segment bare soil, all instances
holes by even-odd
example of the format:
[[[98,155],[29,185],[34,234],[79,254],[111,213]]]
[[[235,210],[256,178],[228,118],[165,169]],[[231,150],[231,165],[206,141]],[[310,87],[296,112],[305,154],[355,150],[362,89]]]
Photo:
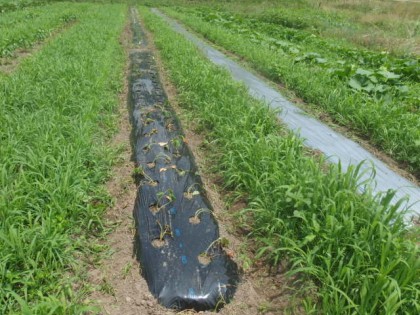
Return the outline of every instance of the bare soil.
[[[133,239],[135,231],[132,215],[137,188],[132,175],[135,165],[131,159],[132,153],[130,142],[131,127],[129,121],[129,114],[127,106],[128,86],[128,79],[120,100],[120,109],[119,132],[112,141],[113,146],[123,147],[119,163],[113,168],[113,176],[107,185],[108,190],[114,200],[114,206],[108,210],[107,219],[114,222],[118,222],[118,226],[108,236],[104,244],[110,247],[112,253],[89,271],[89,282],[95,288],[89,297],[101,309],[100,314],[128,315],[133,314],[151,315],[172,314],[196,314],[192,309],[179,312],[162,307],[151,294],[145,280],[141,275],[141,267],[135,257]],[[222,191],[217,174],[212,174],[207,170],[211,162],[205,158],[208,153],[203,145],[204,135],[196,134],[194,124],[178,104],[176,90],[169,80],[160,60],[159,53],[154,47],[152,35],[146,31],[146,37],[155,55],[164,89],[172,106],[180,119],[187,143],[193,154],[202,179],[207,196],[213,207],[215,216],[218,221],[221,235],[230,241],[226,251],[243,270],[242,278],[233,300],[218,312],[223,315],[284,314],[285,310],[294,304],[296,300],[284,273],[285,269],[270,270],[264,262],[254,260],[251,243],[238,229],[234,214],[247,205],[242,200],[228,206],[226,202],[228,194]],[[121,40],[128,56],[132,35],[129,24],[127,24]],[[129,73],[129,64],[127,60],[126,79]],[[204,315],[212,312],[199,312]]]

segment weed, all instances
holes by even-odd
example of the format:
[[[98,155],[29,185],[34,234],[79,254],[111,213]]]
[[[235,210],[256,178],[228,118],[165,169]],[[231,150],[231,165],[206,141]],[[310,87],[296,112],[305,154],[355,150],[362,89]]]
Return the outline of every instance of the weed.
[[[134,265],[130,262],[128,262],[123,268],[121,272],[122,272],[122,275],[124,279],[127,278],[127,277],[130,273],[133,266]]]
[[[115,296],[115,290],[111,283],[104,278],[103,277],[102,284],[101,282],[99,290],[103,292],[112,296]]]

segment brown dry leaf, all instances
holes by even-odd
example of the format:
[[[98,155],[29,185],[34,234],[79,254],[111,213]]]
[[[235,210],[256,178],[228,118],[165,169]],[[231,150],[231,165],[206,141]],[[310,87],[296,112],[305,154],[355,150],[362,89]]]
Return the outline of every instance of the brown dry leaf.
[[[176,169],[176,165],[170,165],[170,166],[166,168],[164,167],[159,169],[159,172],[163,172],[168,170],[169,169]]]

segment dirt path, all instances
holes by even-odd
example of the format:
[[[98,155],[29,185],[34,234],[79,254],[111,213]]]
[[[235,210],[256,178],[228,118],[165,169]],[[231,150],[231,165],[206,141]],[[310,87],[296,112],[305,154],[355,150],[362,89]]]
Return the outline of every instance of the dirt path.
[[[89,298],[94,301],[101,309],[100,314],[138,314],[147,315],[176,314],[177,312],[160,306],[150,292],[145,280],[141,275],[141,268],[135,258],[133,241],[134,233],[133,210],[137,188],[132,175],[135,166],[132,160],[133,150],[130,144],[131,127],[129,122],[130,116],[127,106],[128,84],[127,80],[120,101],[120,112],[119,131],[113,141],[113,145],[122,146],[123,150],[120,157],[120,162],[114,167],[112,180],[107,185],[109,191],[115,201],[113,208],[108,211],[107,217],[110,221],[118,222],[118,226],[108,237],[105,243],[111,250],[111,254],[96,265],[89,273],[89,280],[95,289]],[[230,207],[225,206],[224,197],[221,195],[217,176],[208,172],[209,161],[205,159],[206,153],[203,147],[203,137],[194,132],[194,123],[186,119],[186,115],[177,104],[176,90],[170,83],[160,62],[159,54],[154,47],[151,35],[146,32],[148,47],[155,55],[161,80],[170,103],[180,119],[188,145],[194,156],[201,175],[204,187],[219,223],[220,235],[227,238],[229,242],[228,250],[239,266],[245,267],[240,284],[231,303],[222,308],[219,313],[228,315],[283,314],[285,309],[293,303],[291,292],[287,287],[284,277],[283,270],[277,270],[274,274],[261,262],[247,265],[252,261],[248,257],[252,257],[252,253],[249,248],[250,244],[238,232],[232,214],[245,205],[239,201]],[[126,50],[127,56],[131,52],[140,50],[132,48],[131,39],[133,35],[128,23],[121,41]],[[180,314],[195,314],[193,310],[183,310]],[[129,64],[127,64],[126,77],[129,77]]]

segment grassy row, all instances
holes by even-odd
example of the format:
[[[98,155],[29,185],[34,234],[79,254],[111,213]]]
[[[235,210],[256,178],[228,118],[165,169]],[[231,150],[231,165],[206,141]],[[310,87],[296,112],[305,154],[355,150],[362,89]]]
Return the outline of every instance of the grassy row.
[[[105,142],[114,129],[118,92],[121,88],[124,55],[118,40],[125,20],[125,7],[121,5],[87,5],[75,6],[80,22],[48,44],[35,57],[26,60],[19,70],[9,76],[0,76],[0,310],[1,314],[15,313],[24,314],[80,314],[84,308],[81,301],[85,292],[81,287],[76,291],[76,277],[82,264],[82,258],[97,247],[93,240],[88,241],[89,236],[100,236],[103,230],[101,215],[109,203],[109,198],[102,187],[115,153],[108,148]]]
[[[77,12],[82,12],[85,5],[66,3],[57,3],[40,7],[35,7],[27,8],[2,15],[0,21],[0,57],[12,57],[16,49],[21,48],[29,48],[36,42],[44,39],[51,35],[52,31],[63,25],[77,19]]]
[[[370,24],[366,19],[370,12],[359,12],[360,17],[349,16],[348,11],[340,12],[331,12],[317,8],[313,8],[309,2],[293,3],[296,5],[288,8],[283,1],[279,7],[269,10],[257,13],[248,12],[249,16],[271,21],[277,24],[298,29],[304,29],[323,36],[346,41],[360,47],[365,47],[378,50],[389,50],[394,53],[401,54],[416,50],[411,41],[418,39],[420,34],[420,30],[413,11],[406,10],[400,18],[396,19],[388,14],[389,19],[383,16],[373,16],[376,14],[371,14],[372,20]],[[376,40],[372,38],[372,34],[381,37]],[[392,47],[392,42],[399,45],[396,47]],[[420,6],[416,11],[420,14]],[[363,21],[363,13],[365,16],[365,21]],[[361,38],[357,39],[358,36],[366,38]]]
[[[390,54],[383,51],[379,52],[359,48],[345,41],[318,36],[312,29],[301,29],[296,26],[279,25],[277,19],[265,14],[255,16],[235,13],[219,10],[214,10],[206,8],[191,10],[187,10],[179,8],[178,10],[182,10],[200,17],[204,20],[222,26],[231,33],[247,35],[255,42],[281,51],[297,61],[310,61],[309,58],[302,58],[307,54],[318,55],[316,60],[311,60],[319,64],[337,67],[348,63],[354,67],[361,67],[373,70],[373,68],[385,68],[400,75],[400,81],[416,82],[420,82],[420,71],[417,67],[418,61],[415,56],[402,56],[398,57]],[[393,82],[386,82],[389,84]]]
[[[49,0],[0,0],[0,14],[10,11],[18,10],[26,7],[33,6],[41,5],[45,3],[49,2]]]
[[[191,14],[180,13],[170,9],[166,9],[167,13],[179,19],[184,23],[200,33],[210,40],[244,58],[258,71],[263,73],[270,78],[283,83],[289,88],[293,90],[307,102],[315,104],[333,117],[335,121],[350,128],[363,137],[367,137],[370,141],[385,152],[401,162],[406,163],[415,174],[420,174],[420,128],[419,109],[414,97],[406,102],[395,96],[386,97],[378,99],[362,91],[355,91],[349,87],[349,82],[334,75],[324,67],[316,62],[317,57],[307,56],[310,62],[292,62],[296,58],[280,49],[274,49],[269,45],[265,45],[246,34],[231,33],[227,27],[208,22]],[[413,88],[418,91],[418,84]]]
[[[361,47],[391,51],[397,53],[415,52],[419,53],[418,41],[420,37],[420,30],[418,19],[420,12],[420,7],[418,3],[406,2],[399,2],[391,0],[381,1],[357,0],[321,0],[317,1],[309,0],[300,0],[290,1],[286,0],[266,1],[251,0],[239,1],[232,0],[226,3],[213,2],[212,7],[219,7],[225,11],[239,12],[250,17],[268,19],[280,25],[308,30],[318,35],[347,41]],[[210,1],[201,2],[208,5]],[[186,1],[181,5],[188,5]],[[196,1],[193,5],[197,5]]]
[[[316,1],[310,0],[277,0],[273,1],[261,0],[232,0],[228,1],[200,0],[191,1],[185,0],[143,0],[147,5],[156,6],[171,6],[176,5],[187,7],[205,6],[212,9],[216,8],[224,12],[235,12],[245,15],[248,19],[253,18],[269,20],[276,24],[297,29],[310,31],[314,34],[347,42],[357,46],[381,51],[385,50],[398,54],[413,53],[418,55],[420,51],[419,41],[420,35],[420,25],[417,20],[420,13],[420,7],[419,3],[388,0],[383,1],[367,0],[320,0]]]
[[[251,235],[261,246],[257,256],[267,258],[275,264],[286,261],[290,268],[289,274],[299,274],[309,291],[301,290],[306,311],[328,314],[370,314],[417,313],[420,309],[419,298],[419,250],[413,242],[406,239],[406,234],[401,215],[397,213],[397,207],[390,204],[391,193],[384,196],[372,196],[370,192],[358,193],[359,168],[355,167],[346,173],[342,172],[339,166],[325,165],[325,161],[308,157],[300,139],[279,127],[274,114],[263,104],[251,98],[243,86],[233,81],[227,72],[211,64],[194,46],[181,36],[174,33],[161,19],[142,7],[141,12],[148,27],[154,34],[156,44],[173,81],[179,91],[181,105],[205,132],[212,149],[212,156],[216,171],[222,174],[227,187],[247,199],[248,207],[241,216],[252,231]]]

